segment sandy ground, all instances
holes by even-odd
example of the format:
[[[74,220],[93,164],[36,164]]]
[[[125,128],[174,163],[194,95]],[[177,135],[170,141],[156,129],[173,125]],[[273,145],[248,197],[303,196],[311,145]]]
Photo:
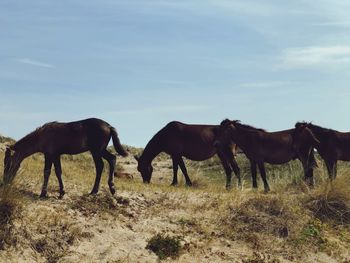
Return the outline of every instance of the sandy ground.
[[[144,185],[140,183],[141,179],[136,169],[136,163],[130,156],[126,159],[119,159],[124,170],[121,173],[125,179],[116,179],[117,192],[116,196],[110,196],[104,177],[101,183],[101,190],[97,196],[86,195],[92,184],[81,186],[69,180],[68,175],[64,177],[67,195],[61,200],[57,198],[57,183],[52,183],[49,188],[50,198],[43,200],[38,198],[42,176],[38,177],[37,181],[19,181],[17,189],[25,198],[23,209],[20,216],[14,220],[14,232],[17,237],[16,245],[0,251],[0,262],[159,262],[158,257],[152,252],[146,249],[147,241],[157,233],[162,233],[172,236],[180,236],[183,249],[177,259],[168,258],[163,262],[318,262],[337,262],[325,253],[321,252],[304,255],[302,260],[284,257],[282,252],[272,255],[274,252],[265,249],[256,253],[256,249],[246,242],[225,237],[222,233],[220,222],[212,222],[219,212],[216,208],[218,200],[222,198],[237,198],[236,192],[226,193],[222,187],[223,193],[208,193],[202,190],[188,188],[183,185],[174,188],[169,186],[172,179],[171,164],[169,160],[159,161],[155,167],[155,173],[152,179],[152,185]],[[179,179],[183,175],[179,172]]]

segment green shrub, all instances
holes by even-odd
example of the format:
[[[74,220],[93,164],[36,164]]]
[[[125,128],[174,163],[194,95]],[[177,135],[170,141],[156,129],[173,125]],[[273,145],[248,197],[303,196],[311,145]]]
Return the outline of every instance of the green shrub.
[[[169,257],[174,258],[178,257],[181,249],[180,238],[178,237],[170,237],[167,235],[165,236],[161,234],[158,234],[149,239],[146,248],[154,252],[161,260]]]

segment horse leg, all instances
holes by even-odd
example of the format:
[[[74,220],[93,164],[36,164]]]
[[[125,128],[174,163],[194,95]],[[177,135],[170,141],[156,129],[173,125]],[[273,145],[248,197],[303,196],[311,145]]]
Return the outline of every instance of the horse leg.
[[[176,157],[172,156],[173,168],[173,180],[171,184],[171,186],[176,186],[178,184],[178,180],[177,175],[178,169],[179,159]]]
[[[333,165],[333,179],[336,179],[337,173],[337,161],[336,159]]]
[[[188,186],[192,186],[192,183],[188,175],[186,167],[184,162],[181,156],[179,160],[179,165],[182,172],[184,176],[186,181],[186,185]]]
[[[41,193],[40,196],[40,198],[46,198],[47,196],[47,191],[48,181],[50,176],[52,165],[52,157],[50,155],[46,154],[45,153],[45,158],[44,175],[44,180]]]
[[[63,198],[64,194],[65,194],[64,187],[61,175],[62,175],[62,171],[61,166],[60,156],[58,156],[54,158],[53,162],[54,164],[55,172],[59,185],[59,198]]]
[[[232,188],[232,181],[231,183],[232,178],[231,173],[232,175],[232,171],[230,167],[230,166],[227,161],[226,156],[224,156],[224,154],[220,152],[217,153],[224,168],[226,175],[226,189],[229,190]]]
[[[263,181],[264,185],[264,190],[265,192],[269,192],[270,190],[270,188],[267,181],[266,177],[266,173],[265,169],[264,164],[263,162],[259,163],[258,164],[258,165],[261,177]]]
[[[237,178],[238,182],[238,188],[242,189],[242,186],[240,173],[240,169],[236,161],[232,152],[230,150],[227,154],[228,160],[231,168],[235,174]]]
[[[334,170],[335,162],[333,161],[326,160],[328,161],[325,161],[329,177],[330,180],[333,180],[335,178],[334,175]]]
[[[104,165],[103,161],[100,155],[101,154],[93,153],[92,152],[93,159],[95,163],[96,171],[96,176],[94,185],[92,190],[90,194],[97,194],[98,190],[99,190],[99,186],[102,173]]]
[[[308,169],[305,175],[305,180],[306,178],[307,182],[312,189],[314,186],[314,178],[313,173],[313,169],[312,167]]]
[[[313,167],[311,167],[308,160],[303,161],[303,159],[299,159],[302,163],[303,168],[304,172],[304,180],[309,187],[313,187],[314,185],[313,171]]]
[[[252,184],[253,188],[257,189],[258,188],[257,181],[257,165],[254,161],[250,161],[251,168],[252,180]]]
[[[114,187],[114,181],[113,183],[114,176],[113,176],[115,168],[116,162],[116,156],[112,154],[106,150],[105,150],[102,155],[104,159],[106,159],[109,165],[109,172],[108,183],[110,190],[111,194],[114,195],[116,191]]]

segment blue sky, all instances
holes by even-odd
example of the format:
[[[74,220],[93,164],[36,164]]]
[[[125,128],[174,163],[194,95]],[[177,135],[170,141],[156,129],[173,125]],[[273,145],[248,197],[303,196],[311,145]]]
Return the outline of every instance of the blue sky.
[[[190,1],[146,0],[125,1],[109,0],[90,1],[86,0],[57,1],[41,0],[31,1],[1,0],[0,8],[0,133],[18,139],[49,120],[70,121],[91,117],[103,118],[117,128],[123,143],[143,147],[156,131],[172,120],[194,123],[216,124],[227,117],[265,128],[271,131],[291,128],[297,120],[313,121],[321,125],[341,130],[350,130],[349,111],[350,83],[350,1],[321,1],[205,0]]]

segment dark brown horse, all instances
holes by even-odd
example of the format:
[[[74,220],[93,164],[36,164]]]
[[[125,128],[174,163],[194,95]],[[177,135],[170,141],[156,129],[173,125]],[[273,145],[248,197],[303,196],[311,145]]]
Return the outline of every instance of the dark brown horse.
[[[315,136],[320,142],[319,146],[317,147],[317,151],[324,160],[328,171],[329,179],[335,179],[337,174],[337,160],[350,161],[350,132],[341,132],[334,130],[325,128],[315,125],[311,123],[303,122],[299,122],[295,124],[296,129],[302,129],[306,127],[312,130],[312,131]]]
[[[267,132],[264,130],[255,128],[251,126],[242,124],[238,121],[231,121],[226,119],[220,124],[221,129],[220,136],[216,144],[222,146],[228,143],[236,143],[238,146],[245,154],[250,161],[253,184],[253,188],[257,188],[257,183],[256,178],[258,166],[264,185],[265,192],[268,192],[270,189],[266,178],[266,174],[264,164],[266,162],[272,164],[282,164],[297,158],[302,162],[304,170],[305,179],[309,179],[312,184],[312,172],[313,168],[316,164],[312,148],[318,146],[319,141],[315,138],[310,130],[306,128],[301,130],[296,131],[295,129],[286,130],[275,132]]]
[[[181,123],[181,122],[174,121],[169,123],[157,133],[154,136],[148,143],[140,157],[134,157],[138,162],[138,171],[141,173],[144,183],[149,183],[153,172],[152,162],[155,157],[163,151],[171,156],[173,164],[173,178],[172,185],[176,185],[178,182],[177,177],[178,165],[183,173],[186,181],[186,185],[191,186],[192,183],[189,177],[182,156],[195,161],[202,161],[208,159],[216,154],[218,154],[226,173],[226,188],[231,188],[231,174],[233,169],[237,177],[239,186],[241,186],[240,171],[234,157],[236,146],[232,143],[227,145],[219,150],[213,145],[217,138],[217,133],[219,130],[219,125],[193,125]]]
[[[116,130],[106,122],[102,120],[94,118],[66,123],[53,122],[45,124],[7,148],[4,161],[4,182],[7,183],[13,179],[20,166],[21,162],[27,157],[38,152],[43,153],[45,157],[44,180],[40,197],[47,197],[47,186],[53,163],[60,188],[59,192],[61,198],[65,193],[61,176],[62,172],[60,158],[60,154],[78,154],[83,152],[90,151],[96,166],[96,179],[91,194],[97,194],[104,164],[103,163],[102,157],[108,161],[109,165],[109,175],[108,182],[111,193],[114,194],[115,190],[113,180],[113,173],[115,168],[116,156],[109,152],[106,148],[111,137],[115,148],[118,153],[124,157],[128,154],[123,148],[119,140]]]

